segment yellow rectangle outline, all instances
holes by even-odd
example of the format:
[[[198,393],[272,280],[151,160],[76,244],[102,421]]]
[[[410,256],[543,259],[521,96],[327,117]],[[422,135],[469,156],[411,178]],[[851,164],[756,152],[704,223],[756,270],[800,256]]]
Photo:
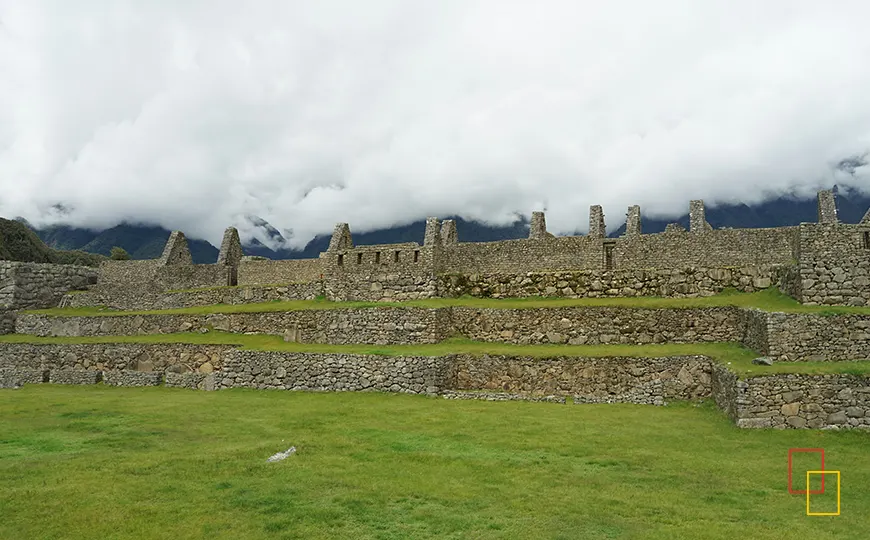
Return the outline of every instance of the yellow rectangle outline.
[[[806,496],[806,512],[808,516],[840,516],[840,470],[834,471],[807,471]],[[837,511],[834,513],[814,513],[810,512],[810,496],[811,492],[810,485],[810,474],[835,474],[837,478]]]

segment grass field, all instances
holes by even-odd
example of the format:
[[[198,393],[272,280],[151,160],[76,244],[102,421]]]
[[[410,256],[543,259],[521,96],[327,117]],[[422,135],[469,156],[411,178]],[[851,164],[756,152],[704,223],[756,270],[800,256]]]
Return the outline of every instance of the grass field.
[[[182,333],[127,336],[41,337],[23,334],[0,335],[0,343],[71,344],[115,343],[175,343],[236,345],[244,349],[294,352],[368,354],[392,356],[439,356],[451,354],[504,355],[540,357],[574,356],[589,357],[656,357],[686,355],[705,355],[725,364],[742,378],[775,373],[798,373],[817,374],[836,373],[862,375],[870,375],[870,361],[810,362],[779,362],[771,366],[752,365],[752,360],[758,357],[757,353],[739,344],[731,343],[622,345],[559,345],[555,344],[527,345],[474,341],[461,338],[450,339],[434,344],[394,345],[368,345],[362,344],[340,345],[285,342],[281,336],[264,334],[250,335],[214,331],[206,333]]]
[[[118,316],[144,314],[194,314],[272,312],[307,310],[387,307],[423,307],[430,308],[460,306],[477,308],[508,309],[570,307],[623,307],[644,309],[663,308],[694,308],[728,306],[755,308],[770,311],[813,313],[825,315],[844,314],[870,314],[870,307],[832,306],[805,306],[774,288],[755,293],[741,293],[734,291],[727,291],[714,296],[691,298],[637,297],[592,298],[552,298],[538,297],[499,299],[466,297],[458,298],[438,298],[397,302],[335,302],[324,300],[301,300],[230,305],[221,304],[186,308],[158,310],[120,311],[97,307],[59,308],[26,311],[30,313],[58,316]]]
[[[158,388],[79,387],[35,385],[0,393],[0,539],[287,538],[662,539],[845,540],[870,538],[870,434],[857,432],[739,430],[712,406],[562,405],[518,402],[494,403],[372,393],[301,393],[239,390],[203,392]],[[787,494],[787,450],[794,447],[825,448],[826,470],[841,470],[841,516],[807,517],[804,496]],[[814,512],[833,508],[833,480],[824,495],[813,495]],[[284,461],[266,464],[267,457],[294,444],[299,451]],[[815,467],[806,455],[796,460],[796,486],[801,487],[805,469]]]

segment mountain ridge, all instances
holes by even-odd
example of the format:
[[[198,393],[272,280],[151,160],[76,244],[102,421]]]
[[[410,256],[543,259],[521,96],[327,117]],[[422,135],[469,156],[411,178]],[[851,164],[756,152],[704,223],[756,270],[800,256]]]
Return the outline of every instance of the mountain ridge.
[[[160,256],[171,231],[156,225],[134,225],[123,223],[101,231],[58,225],[33,230],[48,247],[59,250],[78,250],[108,256],[113,246],[123,247],[134,259],[148,259]],[[783,196],[757,204],[729,203],[706,207],[706,220],[715,228],[760,228],[798,225],[802,222],[814,222],[817,218],[816,200]],[[492,226],[455,216],[444,216],[443,219],[456,219],[459,239],[464,242],[481,242],[525,238],[528,233],[528,220],[522,219],[509,226]],[[355,245],[385,244],[404,242],[422,242],[425,228],[425,219],[419,219],[409,224],[353,234]],[[244,254],[275,259],[315,258],[328,247],[330,235],[317,235],[301,250],[280,249],[275,251],[255,239],[243,247]],[[870,195],[853,190],[838,190],[836,186],[839,219],[846,223],[858,223],[870,205]],[[219,249],[204,240],[189,238],[188,242],[195,263],[215,263]],[[678,223],[687,228],[689,223],[688,213],[672,219],[650,218],[642,215],[642,232],[647,233],[662,232],[668,223]],[[270,237],[280,240],[280,232],[259,217],[249,215],[248,219],[252,224],[265,228]],[[621,225],[609,233],[610,238],[624,234],[624,220],[620,217]]]

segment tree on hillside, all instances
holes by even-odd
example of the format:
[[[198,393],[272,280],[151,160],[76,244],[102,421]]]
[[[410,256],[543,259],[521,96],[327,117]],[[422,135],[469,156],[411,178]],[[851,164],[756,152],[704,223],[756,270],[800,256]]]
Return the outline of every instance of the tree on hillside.
[[[127,251],[120,247],[116,246],[111,248],[110,255],[111,260],[130,260],[130,256]]]

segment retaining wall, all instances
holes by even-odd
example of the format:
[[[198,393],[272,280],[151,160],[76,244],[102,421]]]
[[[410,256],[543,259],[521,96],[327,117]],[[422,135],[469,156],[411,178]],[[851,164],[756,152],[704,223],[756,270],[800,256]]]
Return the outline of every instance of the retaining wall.
[[[200,332],[212,329],[235,333],[258,333],[283,335],[287,341],[306,343],[352,344],[375,344],[436,343],[446,338],[450,319],[442,313],[444,309],[385,307],[381,308],[341,309],[196,315],[151,315],[60,317],[23,313],[16,319],[16,333],[40,336],[121,336],[148,334],[167,334],[181,332]]]
[[[713,369],[713,395],[717,404],[739,427],[752,428],[780,428],[847,429],[851,428],[870,429],[870,377],[854,375],[815,375],[793,374],[766,375],[740,380],[723,366],[716,365]]]
[[[173,309],[221,304],[234,305],[279,301],[302,300],[314,300],[323,293],[323,286],[319,280],[306,283],[293,283],[277,286],[246,286],[207,288],[192,290],[143,293],[139,294],[107,294],[98,290],[67,294],[61,303],[65,307],[89,307],[104,306],[120,310],[150,310]]]
[[[738,309],[734,307],[670,309],[646,309],[611,307],[591,307],[492,309],[452,307],[452,330],[473,340],[524,344],[550,343],[589,344],[614,344],[683,343],[741,341],[743,332],[742,320]]]
[[[670,269],[635,269],[603,271],[599,269],[553,272],[454,274],[443,274],[438,277],[439,296],[450,297],[469,296],[494,298],[542,296],[557,297],[627,297],[642,296],[687,297],[708,296],[722,292],[725,288],[733,288],[745,292],[753,292],[765,289],[779,282],[784,267],[773,265],[707,268],[697,267]]]

